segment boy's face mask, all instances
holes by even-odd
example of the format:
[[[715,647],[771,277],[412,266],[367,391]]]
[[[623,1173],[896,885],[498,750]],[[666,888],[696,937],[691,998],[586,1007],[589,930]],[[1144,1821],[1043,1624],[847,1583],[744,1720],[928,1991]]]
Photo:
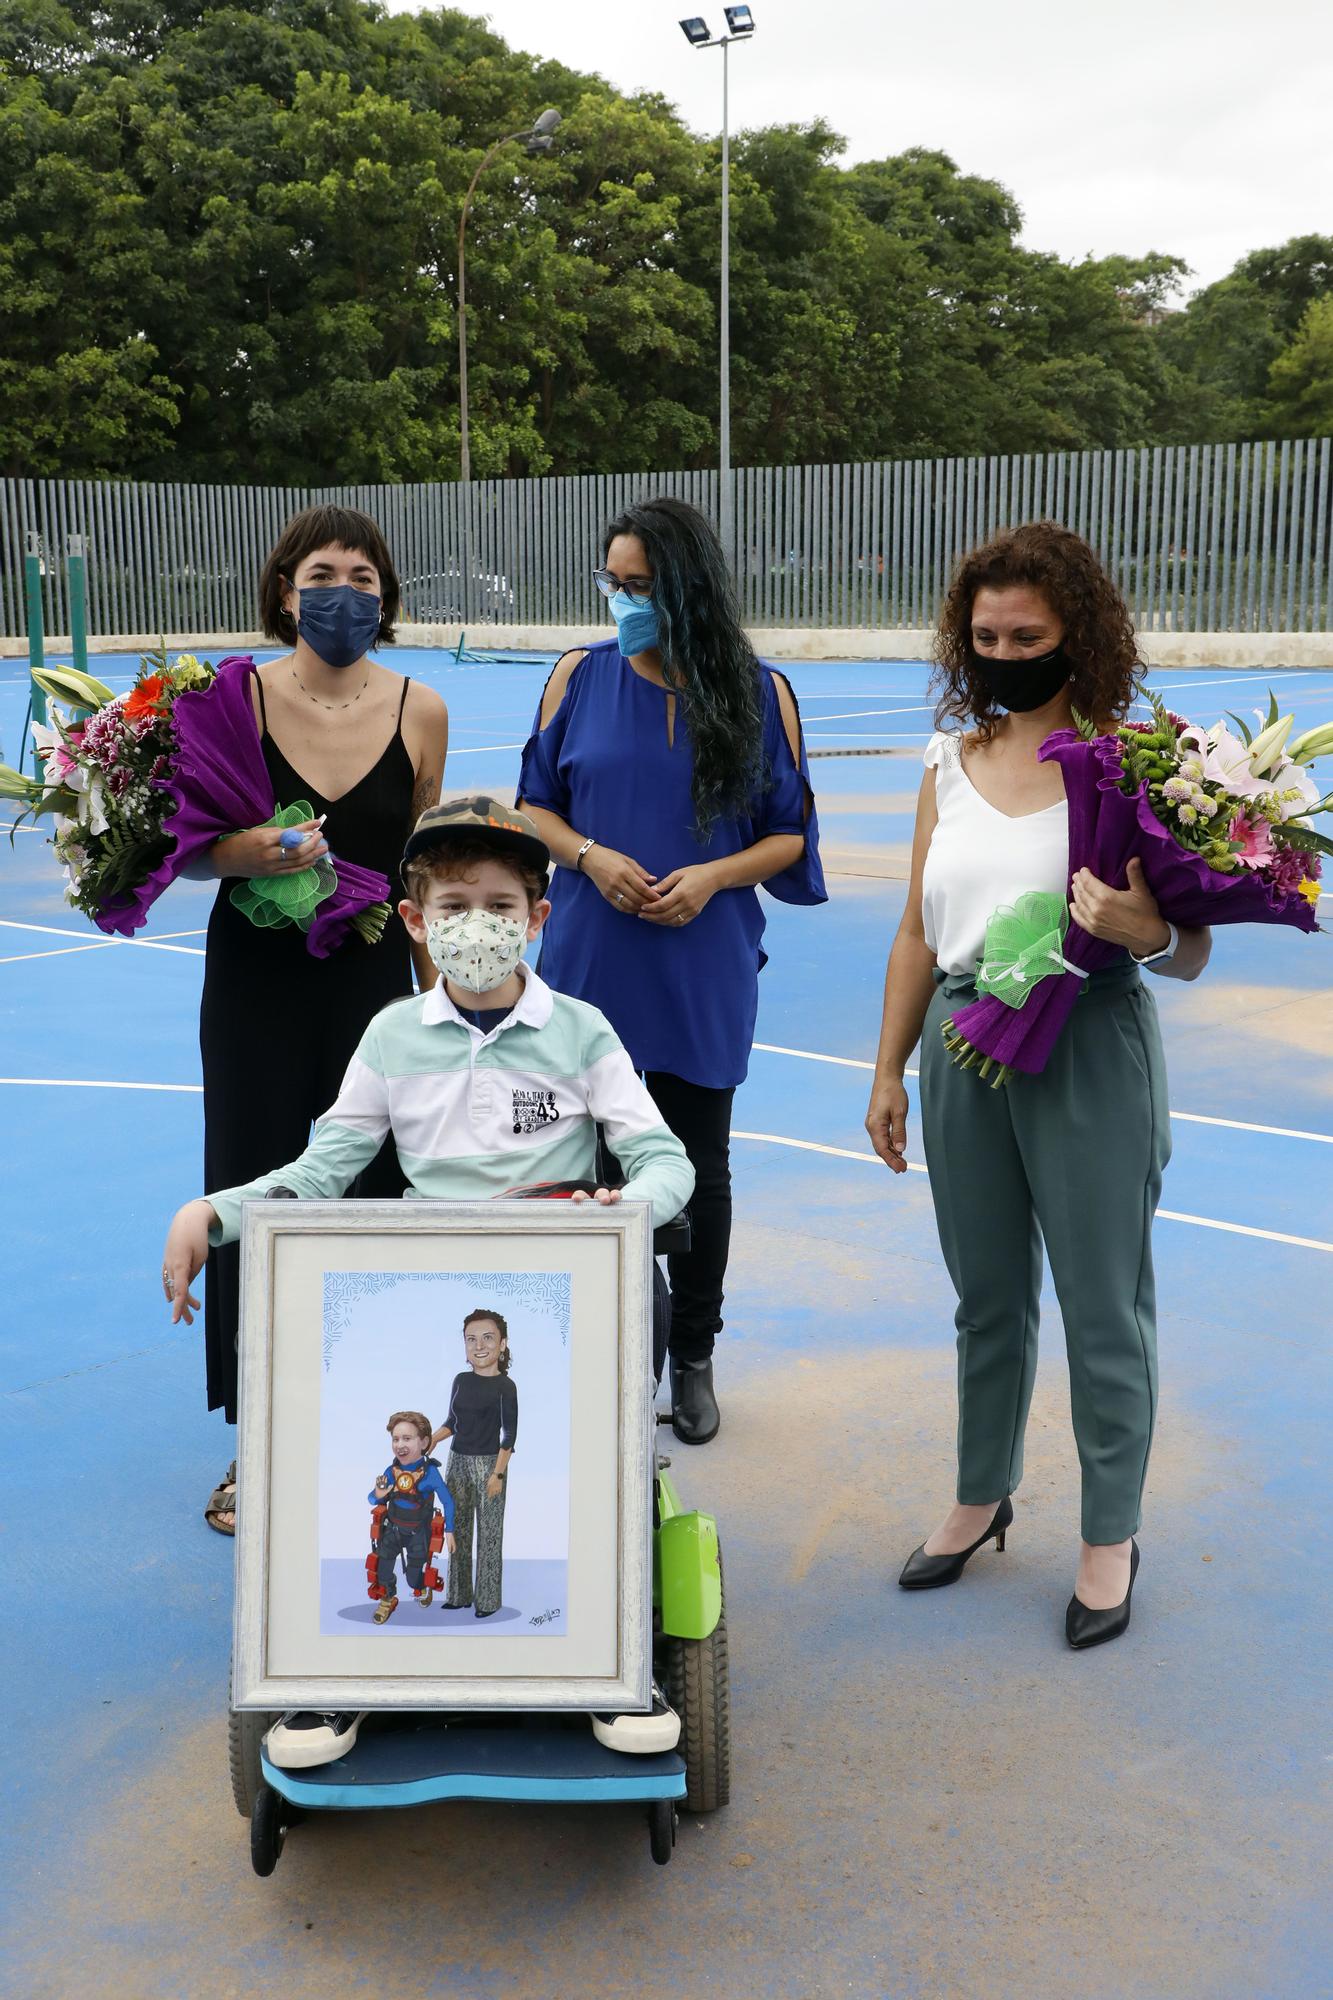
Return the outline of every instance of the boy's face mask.
[[[472,993],[486,993],[498,987],[513,973],[522,957],[528,927],[522,922],[484,911],[470,911],[426,921],[426,941],[430,958],[441,974]]]

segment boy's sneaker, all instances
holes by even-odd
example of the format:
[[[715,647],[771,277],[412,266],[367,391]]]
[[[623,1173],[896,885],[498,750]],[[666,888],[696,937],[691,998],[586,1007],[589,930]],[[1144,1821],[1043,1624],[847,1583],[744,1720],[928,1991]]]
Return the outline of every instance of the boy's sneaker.
[[[376,1606],[373,1616],[373,1622],[380,1624],[386,1623],[398,1607],[398,1598],[394,1598],[381,1600]]]
[[[594,1714],[590,1717],[596,1739],[609,1749],[630,1754],[661,1754],[675,1749],[680,1737],[680,1720],[655,1682],[652,1691],[652,1709],[650,1714]]]
[[[291,1711],[271,1728],[265,1741],[265,1750],[270,1762],[281,1769],[309,1768],[336,1760],[353,1747],[364,1714],[355,1712],[313,1712]]]

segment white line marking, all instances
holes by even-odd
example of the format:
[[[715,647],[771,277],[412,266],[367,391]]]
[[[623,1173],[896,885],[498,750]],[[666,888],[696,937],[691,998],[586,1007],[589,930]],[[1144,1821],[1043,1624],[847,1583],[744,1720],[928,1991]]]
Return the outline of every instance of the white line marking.
[[[172,1093],[202,1094],[202,1086],[143,1082],[130,1082],[107,1080],[0,1077],[0,1085],[24,1087],[58,1087],[121,1090],[137,1090]]]
[[[88,951],[97,951],[107,948],[113,942],[109,940],[91,941],[84,944],[46,949],[41,951],[16,954],[0,954],[0,965],[27,961]]]
[[[1333,1145],[1333,1135],[1222,1118],[1201,1114],[1192,1114],[1172,1107],[1171,1117],[1183,1121]],[[756,1042],[751,1045],[754,1050],[783,1055],[811,1061],[872,1071],[875,1064],[863,1059],[853,1059]],[[907,1069],[904,1076],[916,1078],[919,1071]]]
[[[1333,1243],[1165,1209],[1158,1209],[1157,1218],[1333,1254]],[[734,1130],[732,1138],[808,1151],[856,1161],[888,1170],[875,1154],[769,1134]],[[927,1173],[923,1164],[907,1161],[908,1171]]]
[[[789,1137],[732,1129],[731,1138],[746,1140],[813,1152],[879,1166],[884,1164],[877,1156],[863,1151],[831,1146]],[[907,1161],[908,1171],[927,1173],[927,1167],[922,1163]]]
[[[899,706],[874,710],[847,712],[831,715],[811,715],[809,720],[820,723],[840,719],[856,719],[888,715],[925,714],[933,713],[934,705],[928,704],[921,706],[903,707]]]
[[[449,759],[462,755],[481,754],[498,751],[520,750],[526,747],[524,741],[498,745],[450,747]]]
[[[144,937],[124,938],[112,935],[88,940],[89,944],[125,945],[164,950],[189,955],[206,955],[204,948],[186,946],[166,941],[175,938],[206,935],[206,929],[196,928],[149,938]],[[65,928],[0,919],[0,928],[11,928],[44,934],[72,937],[79,935]],[[54,951],[49,953],[16,955],[34,957],[61,954]]]

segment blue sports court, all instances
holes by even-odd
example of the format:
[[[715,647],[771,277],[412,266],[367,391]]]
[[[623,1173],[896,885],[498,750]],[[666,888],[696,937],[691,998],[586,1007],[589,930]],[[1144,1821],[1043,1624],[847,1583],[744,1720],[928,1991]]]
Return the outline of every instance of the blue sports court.
[[[898,2000],[1081,1995],[1097,2000],[1284,2000],[1329,1992],[1327,1657],[1329,1310],[1333,1265],[1333,941],[1276,929],[1221,930],[1199,983],[1154,982],[1170,1067],[1175,1149],[1156,1236],[1162,1393],[1132,1631],[1122,1645],[1071,1656],[1060,1628],[1077,1550],[1077,1477],[1058,1313],[1049,1300],[1023,1486],[1006,1552],[978,1557],[961,1588],[912,1599],[893,1580],[951,1495],[953,1310],[923,1170],[895,1180],[874,1158],[862,1127],[887,949],[901,910],[929,708],[923,664],[834,662],[790,667],[811,752],[831,902],[813,911],[770,903],[758,1041],[734,1119],[737,1222],[718,1375],[724,1429],[710,1448],[673,1451],[682,1494],[716,1512],[726,1554],[735,1730],[733,1805],[707,1822],[683,1819],[675,1867],[654,1870],[639,1831],[613,1810],[453,1808],[337,1818],[298,1829],[273,1880],[254,1879],[226,1780],[225,1724],[232,1552],[200,1512],[234,1448],[219,1415],[206,1415],[198,1329],[171,1328],[156,1276],[171,1211],[202,1187],[197,1008],[210,887],[178,884],[132,943],[104,939],[65,906],[44,831],[19,830],[0,855],[0,1173],[5,1207],[3,1467],[8,1593],[5,1867],[15,1995],[278,1996],[675,1994],[798,2000],[814,1991]],[[495,663],[402,649],[391,662],[441,690],[452,713],[446,790],[510,791],[549,663]],[[1168,703],[1200,722],[1278,702],[1305,728],[1333,713],[1333,673],[1155,672]],[[0,663],[0,740],[16,762],[28,670]],[[319,1033],[272,992],[254,993],[282,1038]],[[104,654],[89,666],[120,689],[136,662]]]

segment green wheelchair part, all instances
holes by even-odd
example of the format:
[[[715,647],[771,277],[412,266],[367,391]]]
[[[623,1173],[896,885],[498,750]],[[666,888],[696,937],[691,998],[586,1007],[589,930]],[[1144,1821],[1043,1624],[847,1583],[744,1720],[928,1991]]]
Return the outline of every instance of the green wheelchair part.
[[[718,1625],[722,1610],[722,1589],[716,1520],[700,1510],[685,1511],[666,1471],[657,1474],[658,1526],[654,1535],[654,1604],[660,1615],[664,1635],[695,1640],[707,1639]]]

